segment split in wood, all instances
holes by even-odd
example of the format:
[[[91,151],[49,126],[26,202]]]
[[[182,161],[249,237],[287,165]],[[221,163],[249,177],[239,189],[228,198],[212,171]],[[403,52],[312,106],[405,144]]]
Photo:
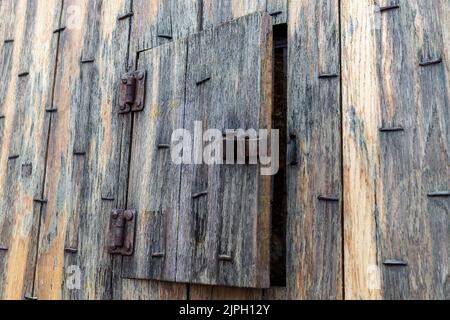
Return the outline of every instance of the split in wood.
[[[434,65],[439,64],[443,62],[443,59],[442,58],[438,58],[434,60],[423,61],[418,64],[422,67],[425,67]]]
[[[220,261],[230,262],[234,260],[233,259],[231,256],[227,255],[219,255],[219,257],[218,257]]]
[[[450,197],[450,191],[441,191],[437,192],[433,192],[428,194],[428,197],[434,198],[439,197]]]
[[[211,77],[207,77],[203,79],[196,82],[196,85],[199,86],[211,80]]]
[[[204,192],[194,193],[192,196],[193,200],[194,199],[204,196],[208,195],[208,192],[206,191],[202,191]]]
[[[67,253],[74,254],[78,253],[78,249],[72,248],[66,248],[63,250]]]
[[[170,149],[170,145],[168,144],[158,144],[158,149]]]
[[[380,128],[379,131],[382,132],[403,132],[404,130],[404,128],[402,127],[394,127],[390,128]]]
[[[165,253],[161,252],[157,252],[152,254],[152,258],[163,258],[165,255]]]
[[[341,200],[337,197],[322,196],[318,196],[318,200],[320,201],[333,202],[338,202]]]
[[[167,39],[167,40],[171,40],[174,38],[170,35],[158,34],[157,36],[160,38]]]
[[[333,74],[329,73],[331,74],[319,74],[319,79],[328,79],[337,78],[340,76],[337,74]]]
[[[408,263],[404,261],[398,260],[387,260],[383,262],[383,265],[388,266],[396,266],[403,267],[408,266]]]
[[[398,5],[391,5],[380,7],[380,12],[384,12],[397,9],[400,9],[400,5],[396,4]]]
[[[59,28],[53,31],[54,34],[59,33],[65,30],[66,28],[67,27],[63,27]]]
[[[13,43],[14,41],[14,39],[7,39],[3,42],[6,44],[7,43]]]
[[[283,11],[275,11],[268,14],[273,17],[274,17],[279,15],[283,13]]]
[[[10,160],[14,160],[19,158],[21,156],[17,155],[12,155],[14,156],[11,156],[7,159]]]
[[[134,14],[134,12],[130,12],[123,15],[118,17],[119,22],[121,20],[122,20],[132,17]]]
[[[19,77],[25,77],[29,75],[29,72],[21,72],[23,73],[19,73],[18,76]]]

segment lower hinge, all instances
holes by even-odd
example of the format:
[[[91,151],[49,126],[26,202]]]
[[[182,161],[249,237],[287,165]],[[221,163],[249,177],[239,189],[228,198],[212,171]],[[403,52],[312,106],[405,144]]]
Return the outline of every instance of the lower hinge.
[[[144,110],[145,100],[146,70],[139,70],[137,71],[128,73],[121,75],[121,82],[119,90],[119,114],[125,114],[131,112],[138,112]]]
[[[109,240],[108,247],[108,253],[116,255],[129,256],[133,254],[134,248],[134,241],[136,221],[137,216],[135,210],[125,210],[117,209],[112,211],[110,218]]]

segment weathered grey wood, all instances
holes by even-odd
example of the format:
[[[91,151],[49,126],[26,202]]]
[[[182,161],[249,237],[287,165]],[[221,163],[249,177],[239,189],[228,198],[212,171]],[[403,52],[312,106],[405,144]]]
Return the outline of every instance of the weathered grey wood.
[[[448,1],[402,1],[398,9],[380,12],[376,8],[354,1],[346,4],[343,9],[343,67],[346,86],[344,90],[344,155],[346,202],[346,290],[348,298],[423,299],[448,299],[449,231],[450,226],[448,216],[450,202],[447,197],[429,197],[428,193],[449,190],[449,88],[449,32],[450,6]],[[400,265],[383,262],[391,260],[404,262]],[[367,273],[368,267],[376,271],[371,274]],[[401,127],[401,131],[388,129]]]
[[[134,0],[132,9],[133,15],[131,19],[132,23],[131,36],[131,47],[130,65],[135,65],[137,52],[147,50],[168,42],[185,37],[198,31],[198,10],[199,0],[156,0],[150,2],[146,0]]]
[[[294,135],[289,142],[289,149],[287,169],[287,196],[288,210],[287,233],[287,299],[342,299],[342,237],[341,201],[331,202],[319,200],[319,196],[342,198],[341,162],[340,109],[340,87],[339,78],[319,78],[322,74],[339,73],[339,42],[338,35],[339,1],[306,1],[289,1],[288,46],[288,137]],[[290,164],[295,158],[298,164]]]
[[[179,202],[181,166],[173,163],[171,159],[170,149],[162,149],[157,146],[163,144],[171,144],[171,134],[175,130],[183,127],[183,121],[185,102],[185,78],[187,54],[187,40],[180,40],[139,54],[139,67],[148,72],[146,106],[143,112],[136,114],[133,130],[132,150],[128,199],[128,206],[138,211],[138,222],[135,245],[135,256],[124,258],[123,273],[124,277],[176,281],[178,220],[180,209]]]
[[[246,1],[234,0],[225,0],[221,1],[211,0],[203,0],[202,14],[202,21],[203,29],[207,29],[240,17],[257,12],[261,12],[266,10],[266,4],[267,0],[250,0]]]
[[[260,177],[259,166],[202,166],[189,165],[177,166],[171,163],[169,149],[158,149],[158,144],[170,144],[172,130],[184,127],[193,133],[194,121],[203,121],[204,128],[229,129],[268,128],[271,122],[271,22],[268,16],[257,13],[203,33],[190,36],[188,46],[185,39],[140,54],[140,66],[147,66],[150,77],[147,86],[149,100],[145,111],[136,115],[132,150],[130,184],[128,206],[138,209],[139,217],[135,257],[124,258],[124,276],[132,278],[149,279],[249,287],[268,286],[270,217],[269,198],[264,192],[270,188],[270,177]],[[219,255],[231,255],[233,262],[219,261]],[[204,191],[208,191],[204,196],[192,197]],[[212,78],[204,83],[200,80]]]
[[[273,17],[273,22],[274,24],[278,24],[287,23],[288,17],[288,0],[267,0],[267,13]]]
[[[0,221],[1,237],[0,246],[7,248],[2,273],[5,277],[0,289],[4,298],[11,299],[22,299],[25,295],[32,296],[40,210],[45,201],[35,201],[42,199],[42,181],[44,173],[48,122],[45,107],[51,101],[56,49],[56,43],[52,28],[57,24],[61,10],[61,5],[58,1],[38,2],[19,1],[17,2],[4,2],[6,12],[11,4],[14,8],[11,18],[5,25],[8,29],[5,34],[8,46],[12,46],[14,52],[11,59],[5,59],[7,72],[10,76],[1,98],[2,102],[1,113],[4,113],[5,129],[4,136],[6,140],[2,144],[2,152],[6,157],[5,163],[8,169],[0,171],[6,173],[7,179],[0,178],[2,196],[1,215],[8,214],[10,218]]]

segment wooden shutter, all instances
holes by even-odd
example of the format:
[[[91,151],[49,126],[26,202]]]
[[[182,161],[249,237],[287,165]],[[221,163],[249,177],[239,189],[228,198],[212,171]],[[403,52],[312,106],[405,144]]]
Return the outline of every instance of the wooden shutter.
[[[262,13],[255,13],[198,34],[140,53],[137,67],[148,71],[146,104],[143,112],[135,114],[131,156],[128,207],[137,210],[138,216],[134,256],[123,258],[123,276],[127,278],[148,279],[188,283],[260,288],[269,287],[270,235],[270,198],[271,178],[260,174],[260,165],[177,165],[172,163],[169,145],[173,130],[184,128],[194,133],[194,121],[202,121],[204,129],[267,129],[271,127],[272,90],[272,29],[270,17]]]

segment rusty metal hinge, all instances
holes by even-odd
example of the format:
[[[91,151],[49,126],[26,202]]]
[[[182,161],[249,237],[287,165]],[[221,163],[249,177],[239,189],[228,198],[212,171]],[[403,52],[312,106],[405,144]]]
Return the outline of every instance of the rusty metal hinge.
[[[120,90],[119,95],[119,114],[125,114],[131,112],[138,112],[144,110],[145,100],[145,94],[146,74],[146,70],[139,70],[137,71],[123,74],[121,78]]]
[[[113,254],[127,256],[132,255],[134,250],[134,240],[136,220],[136,210],[119,210],[113,210],[110,217],[109,241],[108,248],[108,253]]]

